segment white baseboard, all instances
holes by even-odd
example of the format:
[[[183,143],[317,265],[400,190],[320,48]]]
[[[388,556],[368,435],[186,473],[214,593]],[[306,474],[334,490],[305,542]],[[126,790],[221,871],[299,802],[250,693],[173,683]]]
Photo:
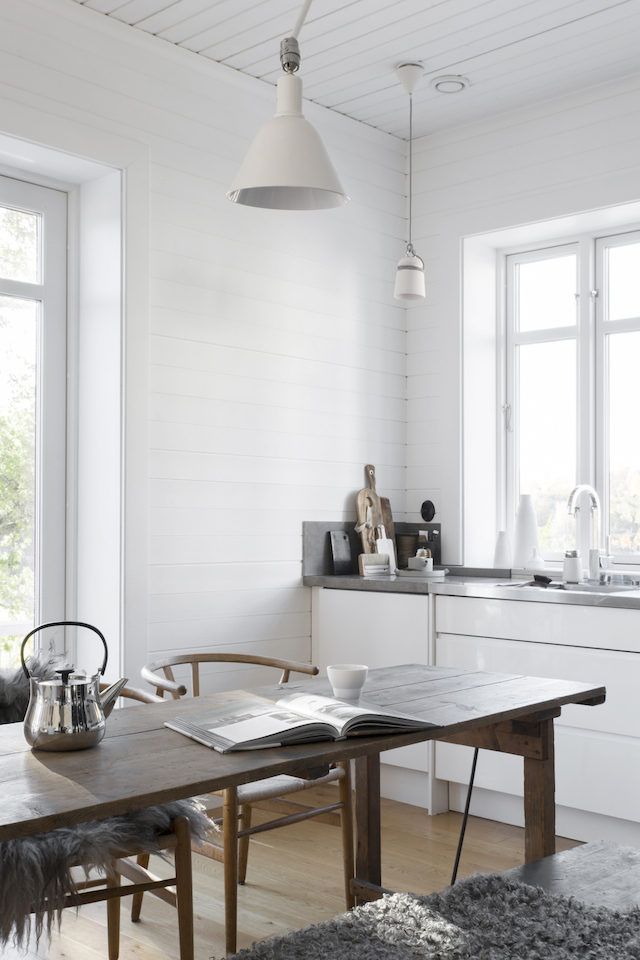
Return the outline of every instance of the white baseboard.
[[[579,841],[590,841],[603,840],[640,847],[640,823],[629,821],[565,807],[556,806],[557,835]],[[523,798],[475,787],[471,804],[471,814],[483,818],[520,826],[524,826]],[[449,790],[449,802],[451,810],[462,812],[464,808],[467,786],[451,783]]]

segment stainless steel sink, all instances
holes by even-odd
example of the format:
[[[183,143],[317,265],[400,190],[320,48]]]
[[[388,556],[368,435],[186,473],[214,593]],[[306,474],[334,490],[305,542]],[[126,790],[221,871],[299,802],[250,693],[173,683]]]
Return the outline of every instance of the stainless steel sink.
[[[546,588],[549,589],[563,590],[569,592],[582,592],[598,594],[606,594],[617,593],[627,591],[638,591],[639,587],[636,584],[610,583],[603,584],[591,583],[569,584],[553,583]],[[534,589],[540,589],[539,585],[535,585]]]
[[[605,583],[601,584],[584,582],[579,584],[565,584],[561,582],[541,583],[530,582],[514,582],[497,584],[502,587],[510,587],[537,591],[546,590],[600,594],[604,595],[630,591],[640,591],[640,584],[631,582],[619,583]]]

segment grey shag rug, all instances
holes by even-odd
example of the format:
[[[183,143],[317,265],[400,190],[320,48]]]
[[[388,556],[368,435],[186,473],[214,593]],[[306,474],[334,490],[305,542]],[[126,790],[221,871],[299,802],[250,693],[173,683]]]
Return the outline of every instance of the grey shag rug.
[[[82,865],[87,873],[94,868],[106,874],[117,850],[137,847],[152,852],[158,850],[159,838],[168,831],[171,820],[180,816],[188,817],[193,839],[202,841],[214,827],[201,806],[193,800],[184,800],[149,808],[133,813],[56,829],[47,833],[0,843],[0,948],[12,941],[19,948],[26,947],[32,934],[38,943],[44,931],[49,937],[55,921],[59,921],[66,894],[75,894],[76,888],[71,872],[73,865]]]
[[[421,897],[405,894],[390,895],[331,920],[288,935],[267,940],[235,955],[238,960],[640,960],[640,908],[624,913],[584,905],[575,900],[552,896],[539,889],[499,876],[477,876],[458,884],[442,893]]]

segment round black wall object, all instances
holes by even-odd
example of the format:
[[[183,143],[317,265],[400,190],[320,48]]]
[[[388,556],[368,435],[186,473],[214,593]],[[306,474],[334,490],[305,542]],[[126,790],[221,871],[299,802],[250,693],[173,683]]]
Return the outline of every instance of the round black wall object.
[[[424,521],[428,522],[432,521],[435,515],[436,511],[434,503],[429,500],[427,500],[422,503],[421,510],[421,515]]]

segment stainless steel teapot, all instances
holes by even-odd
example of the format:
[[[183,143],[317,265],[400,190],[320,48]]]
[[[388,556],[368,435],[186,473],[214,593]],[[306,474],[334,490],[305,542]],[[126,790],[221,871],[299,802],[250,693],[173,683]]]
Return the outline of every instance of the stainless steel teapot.
[[[105,736],[106,720],[128,679],[122,678],[100,693],[100,681],[106,668],[108,657],[108,648],[103,633],[91,624],[78,621],[57,621],[40,625],[29,632],[22,642],[20,654],[23,671],[30,682],[30,698],[24,721],[25,738],[33,750],[54,751],[81,750],[97,745]],[[90,677],[75,671],[75,668],[62,668],[55,671],[58,677],[54,679],[40,679],[31,675],[24,656],[25,646],[33,635],[45,628],[73,626],[87,628],[99,636],[104,648],[104,656],[102,664],[97,673]]]

